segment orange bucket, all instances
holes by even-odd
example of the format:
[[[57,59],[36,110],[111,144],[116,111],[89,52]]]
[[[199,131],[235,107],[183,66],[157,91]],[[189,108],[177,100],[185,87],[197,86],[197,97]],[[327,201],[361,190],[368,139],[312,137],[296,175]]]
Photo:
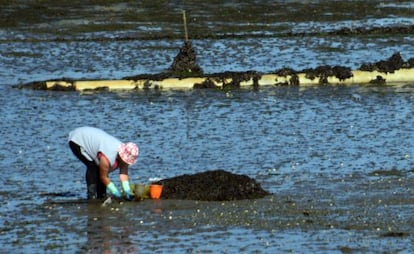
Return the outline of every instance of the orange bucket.
[[[151,199],[159,199],[161,196],[162,191],[163,187],[164,186],[160,185],[152,184],[151,186],[150,184],[149,192]]]

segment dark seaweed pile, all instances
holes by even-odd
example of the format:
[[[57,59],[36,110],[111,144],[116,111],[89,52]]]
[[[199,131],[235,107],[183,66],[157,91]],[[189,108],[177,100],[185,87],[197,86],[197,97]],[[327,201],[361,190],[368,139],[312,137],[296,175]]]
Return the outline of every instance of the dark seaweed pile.
[[[222,170],[215,170],[189,175],[184,175],[162,180],[156,183],[163,185],[162,199],[200,200],[207,201],[224,201],[261,198],[270,194],[270,193],[262,189],[259,183],[255,180],[245,175],[238,175]]]
[[[405,62],[401,56],[399,52],[395,53],[391,57],[386,60],[381,60],[377,62],[373,63],[363,63],[360,68],[360,70],[365,71],[377,71],[387,73],[393,73],[393,72],[402,68],[413,68],[414,66],[414,58],[410,58],[409,60]]]
[[[339,66],[334,66],[334,67],[327,65],[323,65],[325,66],[320,66],[314,69],[306,69],[302,71],[306,74],[306,77],[312,80],[316,78],[319,78],[319,83],[322,84],[328,84],[328,77],[334,76],[340,80],[344,80],[352,77],[353,76],[352,71],[349,67]]]
[[[203,74],[203,70],[201,68],[197,63],[197,59],[196,52],[192,45],[190,41],[185,41],[179,52],[175,58],[170,68],[170,72],[171,70],[175,75],[179,76],[183,75],[188,76],[197,75],[201,75]]]
[[[261,77],[261,73],[254,71],[236,72],[228,71],[224,71],[226,72],[204,75],[208,78],[203,82],[194,84],[194,88],[217,88],[213,80],[220,82],[218,83],[223,83],[223,88],[236,88],[240,87],[240,83],[246,81],[253,80],[253,87],[258,87],[259,85],[258,81]]]

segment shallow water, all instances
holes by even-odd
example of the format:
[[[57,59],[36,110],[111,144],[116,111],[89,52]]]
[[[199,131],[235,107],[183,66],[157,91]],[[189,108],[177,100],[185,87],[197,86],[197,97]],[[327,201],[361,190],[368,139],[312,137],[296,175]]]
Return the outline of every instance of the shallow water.
[[[400,88],[322,87],[318,88],[269,88],[256,91],[248,90],[226,91],[153,91],[133,93],[101,93],[85,94],[3,89],[2,94],[7,97],[1,110],[3,118],[1,132],[1,167],[6,177],[2,178],[1,239],[3,251],[19,248],[24,252],[31,250],[76,252],[89,250],[95,253],[109,248],[114,251],[139,252],[155,251],[222,252],[325,251],[340,252],[342,248],[364,252],[405,249],[412,244],[411,234],[414,225],[409,212],[412,208],[412,148],[414,141],[411,135],[413,99],[412,87]],[[66,134],[73,128],[86,124],[100,126],[124,140],[133,140],[139,143],[141,151],[139,163],[130,170],[133,182],[147,182],[151,179],[220,168],[254,177],[275,195],[259,200],[230,202],[148,201],[102,207],[98,204],[83,203],[84,191],[83,167],[70,152],[66,144]],[[401,233],[403,237],[381,237],[387,232]]]
[[[382,60],[398,50],[405,59],[413,56],[412,39],[409,35],[377,36],[370,35],[325,37],[253,36],[258,32],[268,34],[287,31],[330,30],[348,23],[374,26],[384,24],[413,24],[411,2],[363,1],[333,1],[323,4],[318,1],[283,1],[277,9],[272,1],[260,1],[235,7],[232,1],[203,4],[199,2],[154,5],[145,1],[140,4],[132,2],[95,3],[88,8],[79,9],[80,3],[75,1],[70,8],[45,1],[33,9],[45,14],[39,18],[31,11],[2,25],[0,32],[0,110],[2,118],[0,132],[0,186],[0,251],[43,253],[100,253],[106,251],[132,253],[144,252],[233,253],[315,252],[344,253],[408,252],[412,249],[414,222],[411,215],[414,202],[412,189],[414,84],[401,84],[389,87],[365,86],[300,88],[296,87],[272,87],[223,91],[209,90],[157,90],[111,93],[104,92],[88,93],[15,90],[10,85],[52,78],[116,78],[142,73],[156,73],[168,68],[181,45],[181,8],[186,7],[200,63],[205,72],[254,69],[265,72],[286,66],[301,69],[323,64],[357,67],[364,61]],[[148,182],[154,178],[162,178],[220,168],[255,178],[273,194],[265,199],[229,202],[205,202],[168,200],[113,204],[104,208],[98,203],[85,203],[84,168],[71,153],[66,143],[67,132],[81,125],[99,126],[123,140],[137,142],[141,150],[139,162],[130,169],[133,182]],[[207,26],[212,34],[241,33],[244,38],[204,36]],[[60,11],[61,19],[41,7],[47,4]],[[0,11],[13,13],[17,5],[9,4]],[[264,15],[247,15],[253,6]],[[315,15],[306,16],[310,9]],[[110,177],[117,182],[115,173]]]

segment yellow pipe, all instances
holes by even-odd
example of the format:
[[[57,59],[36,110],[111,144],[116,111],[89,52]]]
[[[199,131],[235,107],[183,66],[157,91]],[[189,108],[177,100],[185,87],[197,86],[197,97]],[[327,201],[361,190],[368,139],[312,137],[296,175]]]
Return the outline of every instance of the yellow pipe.
[[[127,80],[95,80],[91,81],[75,81],[74,84],[76,90],[91,90],[99,88],[107,88],[110,90],[131,90],[136,89],[139,87],[140,83],[139,81]]]
[[[151,85],[150,87],[159,88],[177,88],[182,89],[193,88],[195,83],[196,84],[200,84],[204,82],[207,78],[199,77],[193,77],[189,78],[186,78],[182,79],[176,78],[168,78],[158,81],[153,81],[146,80],[146,84]]]
[[[72,82],[62,81],[48,81],[44,82],[46,83],[46,89],[51,89],[55,86],[67,87],[71,87],[73,85]]]
[[[232,78],[212,77],[191,77],[187,78],[168,78],[160,80],[145,79],[133,80],[98,80],[60,81],[46,81],[46,89],[51,89],[56,86],[59,86],[67,88],[72,87],[76,90],[80,91],[87,90],[93,90],[103,88],[111,90],[128,90],[150,88],[164,88],[193,89],[195,84],[201,84],[209,80],[214,83],[217,87],[221,88],[225,85],[231,83]],[[341,84],[345,85],[360,84],[368,84],[374,80],[383,80],[387,83],[414,82],[414,69],[401,69],[391,73],[385,73],[374,71],[364,71],[356,70],[352,71],[353,76],[344,80],[340,80],[333,76],[326,77],[329,84]],[[295,79],[292,75],[282,76],[274,74],[262,74],[256,83],[260,86],[268,86],[285,84],[292,85],[291,81]],[[308,78],[305,73],[298,73],[296,80],[298,80],[300,86],[314,86],[320,84],[320,79],[317,77],[313,79]],[[253,78],[248,79],[250,80],[241,81],[239,86],[246,87],[255,85]]]

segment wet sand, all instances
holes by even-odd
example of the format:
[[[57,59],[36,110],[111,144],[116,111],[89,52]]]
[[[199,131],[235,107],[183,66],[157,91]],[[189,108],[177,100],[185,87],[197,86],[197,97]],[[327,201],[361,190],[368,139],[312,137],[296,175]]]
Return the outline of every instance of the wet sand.
[[[3,233],[8,232],[19,237],[10,239],[11,243],[5,249],[23,246],[27,249],[40,249],[47,251],[63,251],[100,252],[106,250],[119,251],[131,253],[156,251],[161,252],[175,251],[198,252],[255,252],[266,253],[275,251],[290,252],[304,251],[350,253],[407,250],[411,245],[413,222],[410,211],[413,201],[412,181],[407,181],[405,176],[396,176],[380,173],[368,179],[357,175],[350,175],[341,179],[324,179],[295,182],[289,190],[283,190],[262,199],[233,201],[149,200],[138,202],[115,203],[103,208],[100,203],[83,202],[69,198],[53,198],[40,205],[24,206],[29,214],[30,222],[21,219],[29,215],[25,212],[17,216],[15,221],[9,221],[7,226],[3,228]],[[35,235],[28,233],[32,227],[40,227],[45,229]]]

